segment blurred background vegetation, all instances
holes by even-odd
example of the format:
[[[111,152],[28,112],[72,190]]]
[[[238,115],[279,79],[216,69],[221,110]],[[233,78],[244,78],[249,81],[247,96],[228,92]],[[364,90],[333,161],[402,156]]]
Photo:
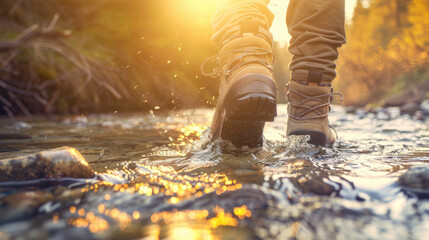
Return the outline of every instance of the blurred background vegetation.
[[[216,5],[215,0],[161,0],[153,1],[131,0],[0,0],[0,115],[65,114],[77,114],[94,112],[141,111],[156,108],[167,109],[215,106],[218,90],[218,80],[203,77],[200,72],[200,64],[206,58],[215,54],[217,50],[210,41],[211,31],[210,20]],[[347,105],[364,105],[375,102],[380,103],[389,95],[429,79],[429,34],[429,0],[367,0],[358,1],[352,21],[347,25],[348,43],[342,48],[338,66],[339,75],[335,82],[335,89],[344,93]],[[276,56],[275,73],[278,84],[279,102],[285,102],[283,88],[289,77],[288,65],[291,58],[285,45],[274,42]]]
[[[358,1],[354,11],[352,21],[347,27],[347,43],[340,51],[340,58],[338,62],[339,77],[334,84],[345,96],[346,104],[365,105],[372,102],[382,104],[387,97],[414,86],[424,83],[429,83],[429,0],[372,0],[368,1]],[[429,88],[425,89],[427,98]]]

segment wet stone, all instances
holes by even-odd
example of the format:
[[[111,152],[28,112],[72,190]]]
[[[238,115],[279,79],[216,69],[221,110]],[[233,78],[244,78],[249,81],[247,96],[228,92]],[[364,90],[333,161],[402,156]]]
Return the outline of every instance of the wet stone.
[[[429,166],[416,166],[418,167],[413,167],[407,170],[404,174],[399,177],[399,181],[398,181],[401,186],[411,189],[420,190],[424,190],[429,192]]]
[[[311,178],[302,178],[298,179],[298,183],[302,190],[306,193],[311,193],[319,195],[330,195],[335,192],[335,188],[332,186],[328,184],[323,181],[323,178],[319,177],[315,177]]]
[[[49,179],[52,178],[56,179],[65,177],[74,178],[91,178],[95,176],[93,171],[89,166],[85,159],[76,149],[69,147],[63,147],[41,152],[36,154],[15,158],[4,159],[0,160],[0,182],[11,181],[18,181],[33,180],[45,178]]]
[[[400,108],[401,114],[405,114],[414,115],[414,113],[420,109],[420,107],[418,103],[412,102],[413,103],[408,103],[401,106]]]
[[[357,106],[349,106],[345,107],[346,114],[347,113],[352,114],[357,113],[355,112],[359,109],[358,108]]]

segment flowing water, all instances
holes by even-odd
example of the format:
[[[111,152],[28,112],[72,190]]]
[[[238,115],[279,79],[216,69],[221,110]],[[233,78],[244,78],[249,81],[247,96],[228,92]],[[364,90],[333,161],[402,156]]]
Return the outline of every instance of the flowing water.
[[[26,155],[61,146],[70,146],[79,150],[103,181],[94,179],[45,182],[39,184],[0,188],[0,239],[159,239],[401,239],[429,239],[429,200],[406,191],[397,183],[398,177],[410,167],[429,164],[429,122],[413,119],[406,115],[400,115],[397,108],[383,109],[374,113],[359,111],[352,114],[346,113],[344,108],[335,106],[331,115],[331,123],[340,136],[334,148],[321,148],[306,144],[307,137],[285,137],[286,105],[279,105],[277,121],[266,124],[265,133],[266,140],[262,149],[238,149],[223,141],[208,142],[210,132],[204,131],[208,126],[214,111],[207,109],[165,112],[158,110],[145,114],[116,114],[69,118],[62,121],[51,122],[39,119],[23,122],[0,121],[0,159]]]

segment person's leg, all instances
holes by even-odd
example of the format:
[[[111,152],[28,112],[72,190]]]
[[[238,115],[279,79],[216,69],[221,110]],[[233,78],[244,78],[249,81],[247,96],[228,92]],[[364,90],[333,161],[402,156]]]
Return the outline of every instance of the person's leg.
[[[221,83],[219,101],[216,108],[211,127],[214,139],[218,138],[227,139],[237,146],[246,145],[250,147],[256,147],[262,145],[262,132],[266,121],[273,121],[276,114],[276,88],[272,72],[273,55],[272,50],[272,36],[269,30],[274,16],[267,7],[268,0],[222,0],[219,5],[218,10],[212,20],[214,32],[212,39],[219,49],[219,54],[212,58],[216,63],[217,67],[213,72],[207,73],[203,70],[204,74],[214,77],[220,77]]]
[[[330,83],[335,78],[336,74],[334,61],[338,58],[338,48],[346,42],[344,24],[345,19],[344,12],[344,0],[290,0],[286,19],[288,30],[292,37],[290,43],[289,50],[293,56],[292,62],[289,67],[291,71],[291,80],[288,86],[288,93],[289,105],[288,110],[289,116],[287,130],[287,135],[310,135],[311,139],[310,142],[319,145],[327,145],[332,144],[335,140],[335,136],[329,126],[328,117],[329,111],[329,107],[332,97],[331,87]]]
[[[259,36],[265,38],[272,44],[272,35],[269,31],[274,17],[273,13],[268,9],[267,5],[270,0],[218,0],[217,9],[216,13],[213,17],[211,22],[214,32],[211,39],[220,50],[226,41],[234,39],[241,35],[241,23],[246,20],[255,21],[259,24]]]

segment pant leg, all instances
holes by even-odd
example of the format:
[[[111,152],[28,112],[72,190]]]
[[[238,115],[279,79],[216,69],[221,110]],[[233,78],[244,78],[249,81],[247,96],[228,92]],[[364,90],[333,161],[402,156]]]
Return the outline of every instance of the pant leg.
[[[312,78],[329,84],[336,76],[336,65],[334,62],[338,57],[338,48],[346,41],[344,25],[345,23],[345,0],[290,0],[288,8],[286,21],[288,30],[292,37],[290,43],[289,50],[293,57],[289,67],[291,71],[291,80],[298,81],[308,81]]]
[[[232,39],[238,36],[241,30],[240,25],[243,20],[258,20],[260,27],[260,35],[265,38],[266,38],[272,42],[272,36],[269,30],[273,21],[274,15],[267,7],[269,0],[219,0],[217,10],[211,22],[214,30],[214,33],[211,39],[220,49],[224,42]]]

